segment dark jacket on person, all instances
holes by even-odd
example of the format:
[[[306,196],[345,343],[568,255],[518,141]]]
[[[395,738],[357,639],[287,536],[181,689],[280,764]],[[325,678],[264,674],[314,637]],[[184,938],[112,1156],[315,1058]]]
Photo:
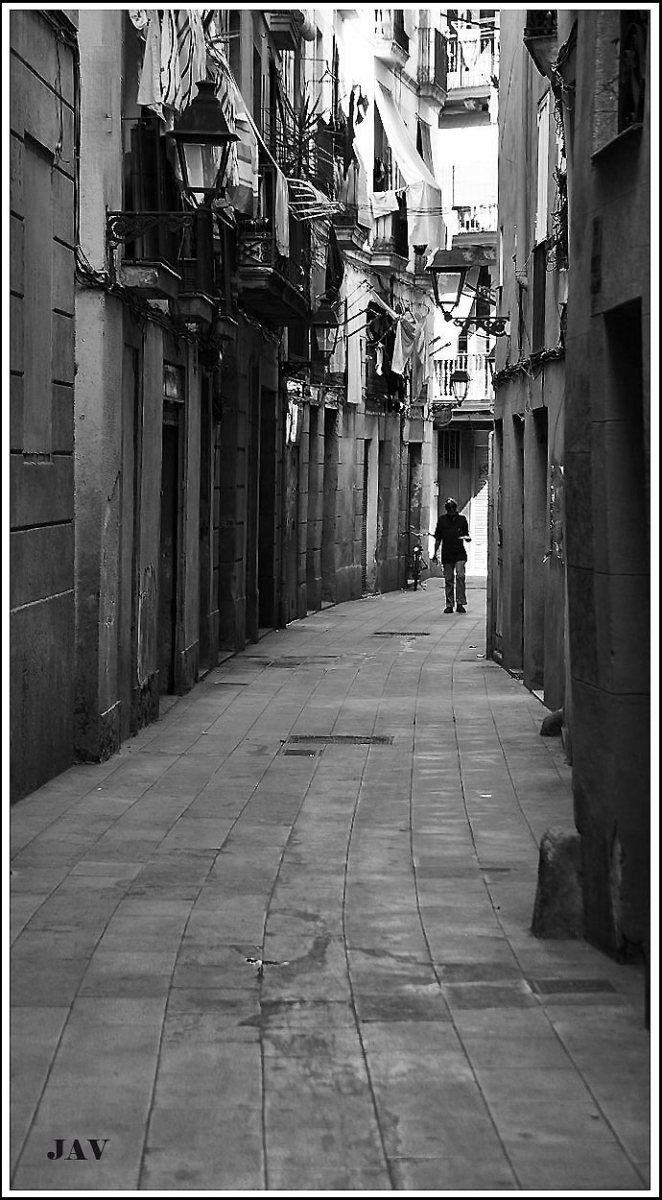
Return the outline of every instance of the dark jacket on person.
[[[467,560],[465,545],[461,538],[469,535],[468,522],[462,514],[456,512],[452,515],[446,513],[439,517],[434,533],[435,543],[441,542],[441,564]]]

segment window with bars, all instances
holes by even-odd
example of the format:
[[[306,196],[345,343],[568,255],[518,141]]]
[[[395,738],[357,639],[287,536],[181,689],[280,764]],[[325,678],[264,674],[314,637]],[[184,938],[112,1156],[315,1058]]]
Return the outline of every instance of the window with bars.
[[[459,430],[440,430],[439,435],[439,458],[440,466],[445,469],[460,469],[460,450],[461,446]]]

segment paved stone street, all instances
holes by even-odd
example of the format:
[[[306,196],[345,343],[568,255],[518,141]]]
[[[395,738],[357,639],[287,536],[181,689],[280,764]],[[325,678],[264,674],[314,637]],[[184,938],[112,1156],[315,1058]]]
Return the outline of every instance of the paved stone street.
[[[283,1191],[646,1190],[648,1186],[648,1035],[644,1028],[644,972],[617,964],[581,941],[536,941],[529,931],[535,895],[539,839],[549,825],[572,826],[570,777],[560,740],[538,736],[546,709],[522,685],[485,656],[485,591],[470,586],[467,615],[443,615],[443,582],[434,579],[424,591],[385,595],[325,609],[229,658],[105,764],[74,767],[12,809],[12,1188],[19,1190]]]

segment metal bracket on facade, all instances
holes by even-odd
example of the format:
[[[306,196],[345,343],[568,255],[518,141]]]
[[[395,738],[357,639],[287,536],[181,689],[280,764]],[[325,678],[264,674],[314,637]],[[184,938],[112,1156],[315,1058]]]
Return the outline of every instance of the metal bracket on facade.
[[[124,212],[107,212],[106,231],[108,245],[113,247],[136,240],[152,229],[161,226],[172,232],[185,229],[193,229],[196,221],[196,211],[174,213]]]

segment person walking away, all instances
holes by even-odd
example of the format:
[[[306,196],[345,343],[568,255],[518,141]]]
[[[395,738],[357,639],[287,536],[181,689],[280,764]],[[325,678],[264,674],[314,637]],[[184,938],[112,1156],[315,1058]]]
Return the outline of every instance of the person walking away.
[[[464,543],[471,541],[466,518],[458,512],[457,501],[450,496],[445,503],[446,512],[439,517],[434,533],[435,547],[432,562],[438,562],[438,551],[441,544],[441,560],[445,583],[446,613],[452,613],[454,609],[455,591],[457,591],[457,604],[456,611],[461,614],[466,612],[466,594],[465,577],[467,556]]]

